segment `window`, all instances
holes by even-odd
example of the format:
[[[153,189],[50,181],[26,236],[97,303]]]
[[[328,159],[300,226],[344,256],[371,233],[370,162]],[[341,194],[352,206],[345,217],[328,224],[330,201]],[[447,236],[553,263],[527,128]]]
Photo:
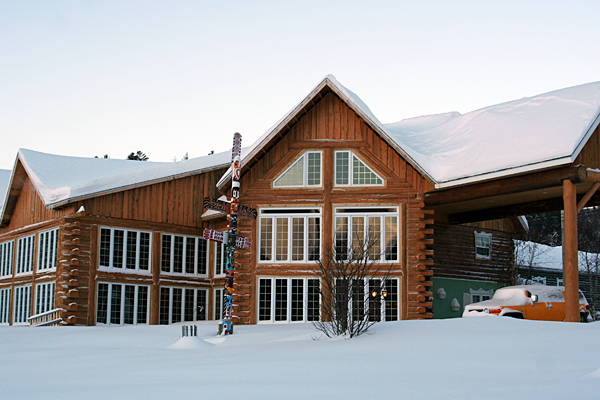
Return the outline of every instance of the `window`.
[[[463,302],[464,306],[470,304],[479,302],[491,299],[493,295],[494,291],[493,289],[487,290],[481,288],[477,290],[469,289],[469,293],[463,293]]]
[[[149,308],[149,286],[111,283],[98,283],[97,306],[97,323],[122,325],[127,324],[144,324],[148,323]]]
[[[208,253],[208,245],[205,239],[198,237],[173,235],[169,234],[162,234],[161,272],[171,274],[196,275],[207,275]]]
[[[342,312],[344,304],[349,304],[348,312],[351,312],[353,320],[359,320],[366,317],[370,322],[387,321],[397,321],[399,318],[399,284],[397,278],[391,278],[387,279],[383,282],[378,278],[368,278],[364,279],[355,279],[351,281],[345,280],[336,280],[336,313]],[[368,316],[365,308],[366,304],[368,307]],[[378,294],[372,297],[372,293]],[[385,292],[386,296],[382,297]]]
[[[150,268],[150,251],[151,233],[147,232],[121,229],[111,228],[100,228],[100,246],[99,257],[100,261],[99,265],[101,269],[108,269],[113,271],[132,272],[149,272]]]
[[[34,235],[24,237],[17,239],[17,251],[16,270],[16,274],[23,274],[32,272],[33,261],[34,241]]]
[[[320,280],[312,278],[259,278],[258,283],[258,322],[311,322],[320,320]]]
[[[7,241],[9,242],[0,243],[0,277],[12,276],[13,252],[13,241]]]
[[[27,320],[30,315],[31,293],[31,285],[26,285],[24,286],[15,287],[15,293],[13,315],[13,324],[27,324],[29,320]]]
[[[487,259],[491,259],[491,241],[492,235],[491,233],[479,232],[475,231],[475,240],[476,254],[476,258]]]
[[[259,261],[298,262],[317,261],[320,257],[321,222],[321,209],[299,208],[301,209],[262,209],[259,216],[260,226]]]
[[[224,288],[220,288],[222,289],[214,289],[214,320],[221,320],[223,319],[224,307]]]
[[[56,268],[58,242],[58,228],[43,232],[38,234],[38,255],[37,270],[39,271],[52,269]]]
[[[9,324],[10,301],[11,293],[11,288],[0,289],[0,324]]]
[[[383,179],[355,155],[351,150],[335,151],[335,186],[379,186],[383,185]]]
[[[205,289],[187,288],[167,287],[161,287],[160,292],[159,317],[159,323],[164,325],[178,322],[189,321],[201,321],[207,319],[207,294],[209,292]]]
[[[35,315],[43,313],[54,309],[54,305],[55,283],[53,282],[48,282],[50,283],[36,284],[35,312],[34,310]]]
[[[226,244],[224,243],[214,242],[215,249],[214,272],[214,276],[221,276],[225,275],[225,273],[227,262],[227,257]]]
[[[372,260],[389,261],[399,261],[399,226],[398,207],[360,207],[352,208],[335,208],[335,250],[337,259],[347,259],[355,254],[362,258],[363,251],[368,251],[367,257]]]
[[[321,186],[322,156],[320,151],[307,151],[286,170],[279,177],[274,180],[273,187],[300,187]]]

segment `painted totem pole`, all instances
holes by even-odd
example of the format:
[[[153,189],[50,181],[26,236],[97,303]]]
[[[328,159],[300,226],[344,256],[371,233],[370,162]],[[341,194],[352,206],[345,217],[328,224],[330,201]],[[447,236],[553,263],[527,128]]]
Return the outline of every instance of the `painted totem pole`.
[[[240,193],[241,155],[241,134],[236,132],[233,139],[232,158],[232,187],[228,218],[229,221],[227,243],[226,249],[227,255],[224,300],[223,327],[222,335],[227,335],[232,333],[233,292],[234,270],[237,234],[238,210]]]

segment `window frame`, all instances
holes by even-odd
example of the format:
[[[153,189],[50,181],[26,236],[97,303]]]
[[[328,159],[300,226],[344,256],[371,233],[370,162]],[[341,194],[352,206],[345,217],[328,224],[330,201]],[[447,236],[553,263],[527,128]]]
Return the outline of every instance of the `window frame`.
[[[58,235],[59,227],[52,229],[40,232],[37,235],[38,239],[37,252],[37,263],[36,272],[45,271],[43,272],[56,270],[58,254],[57,255],[58,245]],[[50,238],[50,247],[47,245]]]
[[[213,277],[218,278],[226,276],[227,258],[227,244],[220,242],[214,242],[214,249],[213,272]]]
[[[334,255],[337,259],[338,237],[338,218],[347,218],[347,240],[349,245],[347,247],[349,257],[350,252],[353,247],[352,243],[354,235],[354,225],[351,220],[354,218],[363,218],[363,234],[367,232],[369,228],[371,218],[379,218],[380,230],[379,229],[380,239],[380,258],[371,261],[387,263],[395,263],[401,261],[402,246],[401,239],[401,229],[400,206],[336,206],[334,209],[333,221],[334,251]],[[386,250],[387,246],[387,238],[388,232],[386,222],[388,218],[396,217],[396,235],[395,258],[388,259]]]
[[[160,286],[159,293],[159,325],[170,325],[174,323],[204,321],[208,320],[208,306],[209,302],[208,295],[208,288],[195,288],[176,286]],[[174,321],[174,311],[173,307],[174,301],[174,294],[176,290],[181,290],[181,302],[180,319]],[[168,310],[167,323],[165,324],[161,314],[162,306],[162,298],[163,290],[168,290]],[[198,293],[203,291],[205,295],[204,298],[205,303],[204,306],[204,319],[198,319]],[[190,290],[193,294],[192,311],[192,320],[186,320],[186,310],[188,309],[186,299],[186,295]]]
[[[3,288],[0,288],[0,325],[9,325],[10,321],[11,299],[12,289],[11,287],[7,287]]]
[[[96,305],[96,324],[110,325],[119,326],[130,325],[149,324],[150,319],[151,297],[151,285],[137,284],[133,284],[118,282],[97,282]],[[127,286],[134,286],[133,324],[125,323],[125,302],[126,298],[125,293]],[[113,323],[112,320],[112,287],[119,284],[121,287],[119,311],[119,323]],[[107,285],[106,314],[105,322],[99,321],[100,304],[100,285]],[[142,322],[138,321],[139,308],[140,304],[139,289],[141,286],[147,289],[145,303],[146,301],[146,321]]]
[[[323,152],[320,150],[309,150],[311,151],[306,151],[287,168],[283,172],[273,179],[272,186],[274,188],[299,188],[303,187],[314,188],[318,188],[323,186]],[[278,180],[280,180],[283,176],[300,162],[304,163],[303,164],[303,169],[302,184],[297,185],[277,185]],[[308,154],[319,154],[319,184],[309,184],[309,159]]]
[[[474,231],[475,251],[475,258],[485,260],[491,260],[492,256],[492,239],[493,235],[494,234],[490,233]],[[489,246],[485,247],[478,244],[478,239],[485,239],[489,241]],[[489,254],[487,255],[483,254],[479,254],[478,249],[486,249]]]
[[[319,292],[316,293],[318,305],[318,320],[309,319],[309,286],[309,281],[318,282],[318,289],[320,292],[321,284],[321,279],[316,277],[300,277],[262,276],[257,278],[257,297],[256,301],[257,309],[257,324],[271,324],[296,323],[317,322],[321,320],[321,297]],[[302,320],[292,320],[293,294],[294,296],[292,283],[295,279],[303,282],[302,295]],[[277,300],[277,287],[276,282],[279,280],[286,281],[286,320],[277,320],[276,316],[277,310],[276,304]],[[263,308],[261,304],[261,281],[270,281],[269,308],[269,319],[261,319]]]
[[[389,277],[387,278],[375,276],[363,278],[363,296],[357,299],[363,304],[357,308],[354,307],[354,295],[352,287],[349,288],[347,293],[349,304],[349,310],[354,316],[353,318],[362,318],[367,319],[371,322],[392,322],[401,320],[401,312],[400,277]],[[379,289],[381,289],[381,282],[383,279],[386,283],[384,288],[387,292],[387,296],[385,300],[380,297],[376,299],[372,299],[371,292],[375,288],[371,286],[371,282],[379,281]],[[388,297],[390,298],[390,316],[394,310],[396,315],[394,320],[392,317],[388,318],[388,305],[387,301]],[[371,308],[373,303],[379,303],[379,310],[377,314],[372,313],[375,308]],[[394,282],[395,293],[393,293],[387,282]],[[369,311],[367,314],[365,304],[367,302],[369,302]],[[395,300],[395,308],[392,308],[391,301]],[[337,290],[337,284],[338,280],[336,278],[335,285],[335,290]],[[356,279],[352,281],[359,281],[362,279]],[[389,296],[395,296],[395,299],[393,299]]]
[[[13,310],[13,325],[25,325],[29,323],[28,319],[31,315],[31,294],[32,284],[16,286],[14,291]]]
[[[24,236],[17,239],[16,254],[17,252],[16,261],[15,272],[15,276],[25,275],[33,273],[34,254],[35,248],[35,234],[29,234],[31,235]]]
[[[261,264],[272,263],[292,263],[296,264],[307,263],[315,263],[320,259],[322,252],[323,222],[323,216],[322,207],[293,207],[287,208],[276,207],[274,208],[268,207],[259,209],[258,224],[258,241],[257,246],[258,258],[257,262]],[[278,260],[278,230],[277,219],[287,219],[287,235],[285,240],[287,241],[286,258]],[[302,258],[294,261],[294,226],[293,219],[299,219],[300,217],[303,221],[302,240]],[[270,239],[263,241],[263,233],[268,234],[269,232],[263,230],[263,220],[271,219],[270,230]],[[270,257],[263,260],[263,243],[269,247],[270,251]],[[310,228],[316,225],[309,222],[311,218],[318,218],[318,230],[312,233]],[[318,255],[311,255],[311,249],[318,248]],[[311,241],[315,241],[316,245],[311,245]]]
[[[202,237],[189,235],[179,235],[168,233],[161,233],[161,261],[160,274],[163,275],[189,276],[208,277],[210,253],[210,242]],[[175,268],[175,237],[179,237],[183,238],[182,257],[182,272],[174,272]],[[194,241],[194,272],[190,273],[186,272],[187,260],[187,254],[188,242],[190,239]],[[169,265],[169,272],[163,269],[165,261],[164,242],[166,236],[170,237],[170,252],[168,261]],[[201,255],[200,244],[202,241],[205,245],[205,259],[201,260]],[[198,272],[203,268],[205,272]]]
[[[14,244],[14,240],[11,240],[0,243],[0,278],[8,277],[12,277],[13,273],[13,266]]]
[[[35,306],[33,315],[37,315],[54,309],[55,299],[55,281],[49,281],[51,282],[36,283]]]
[[[224,295],[224,288],[213,288],[213,316],[215,321],[223,320],[223,315],[225,306]]]
[[[98,269],[102,271],[135,274],[152,275],[152,232],[150,231],[104,226],[99,227],[98,248]],[[136,233],[135,268],[127,268],[128,248],[128,239],[130,233]],[[115,231],[123,231],[121,263],[121,267],[114,266],[115,254]],[[148,234],[147,269],[140,269],[141,261],[141,240],[142,234]],[[104,256],[102,253],[103,247],[103,237],[102,230],[109,230],[110,234],[108,254],[109,261],[109,265],[102,265],[102,260]]]
[[[334,187],[338,187],[342,188],[347,187],[378,187],[385,186],[385,179],[380,175],[370,166],[366,163],[355,153],[351,150],[347,149],[348,150],[338,150],[334,151],[334,174],[333,179]],[[355,158],[368,168],[377,178],[381,180],[381,183],[369,184],[364,184],[354,183],[354,158]],[[348,184],[338,183],[338,159],[337,155],[341,153],[349,153],[348,161],[349,159],[348,172]]]

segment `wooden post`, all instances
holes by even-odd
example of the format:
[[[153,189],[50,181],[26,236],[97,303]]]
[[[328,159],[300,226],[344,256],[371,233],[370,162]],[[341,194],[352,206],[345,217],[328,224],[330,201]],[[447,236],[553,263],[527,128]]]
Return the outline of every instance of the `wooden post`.
[[[564,254],[563,267],[564,269],[566,322],[580,322],[579,305],[579,287],[578,264],[578,249],[577,226],[577,202],[575,185],[568,179],[563,181],[564,220]]]

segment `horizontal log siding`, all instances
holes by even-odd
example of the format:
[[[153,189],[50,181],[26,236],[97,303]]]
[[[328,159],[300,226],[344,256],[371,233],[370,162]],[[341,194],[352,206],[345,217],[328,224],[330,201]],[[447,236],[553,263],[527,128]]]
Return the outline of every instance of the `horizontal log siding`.
[[[509,218],[493,220],[464,224],[466,226],[474,227],[474,228],[491,230],[500,231],[508,233],[517,233],[523,230],[523,228],[516,226],[515,222]]]
[[[576,159],[574,165],[582,164],[589,168],[597,169],[600,168],[600,126],[596,128],[596,129]]]
[[[191,226],[198,227],[202,226],[201,216],[204,211],[202,205],[202,199],[206,196],[215,198],[219,197],[216,187],[216,183],[227,169],[223,168],[218,170],[123,191],[82,201],[88,215],[129,220],[184,226]]]
[[[252,165],[241,178],[241,204],[257,208],[281,206],[320,206],[323,210],[323,246],[333,242],[333,210],[335,206],[348,205],[387,205],[400,206],[401,213],[400,220],[403,231],[401,259],[397,268],[402,271],[401,276],[401,314],[404,319],[431,318],[430,288],[433,238],[432,211],[423,211],[422,193],[433,189],[431,183],[426,180],[331,91],[277,138],[277,143]],[[311,276],[316,270],[315,264],[257,264],[258,238],[258,222],[240,219],[239,234],[252,237],[252,249],[238,251],[234,288],[234,323],[256,323],[256,276]],[[335,188],[333,184],[334,168],[333,160],[334,148],[350,148],[366,163],[385,178],[386,185],[382,187]],[[304,188],[272,189],[272,181],[306,150],[323,150],[323,188]],[[339,141],[348,141],[348,146],[344,147]]]
[[[3,240],[1,235],[36,224],[54,220],[74,213],[76,205],[72,205],[56,210],[47,210],[42,201],[29,177],[26,177],[9,224],[5,227],[0,229],[0,240]]]
[[[510,282],[510,273],[512,264],[513,242],[509,235],[503,232],[486,230],[485,233],[492,233],[492,254],[490,260],[476,259],[475,254],[475,241],[474,232],[478,229],[464,226],[436,223],[434,236],[435,248],[433,271],[436,277],[448,278],[486,280],[504,284]]]

